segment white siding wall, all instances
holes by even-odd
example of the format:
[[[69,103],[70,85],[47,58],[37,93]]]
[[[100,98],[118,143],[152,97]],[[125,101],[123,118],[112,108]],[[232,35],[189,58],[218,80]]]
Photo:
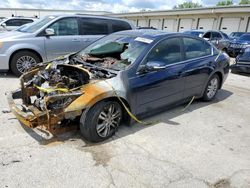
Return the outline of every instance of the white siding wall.
[[[138,22],[138,27],[148,27],[148,21],[145,19],[139,19]]]

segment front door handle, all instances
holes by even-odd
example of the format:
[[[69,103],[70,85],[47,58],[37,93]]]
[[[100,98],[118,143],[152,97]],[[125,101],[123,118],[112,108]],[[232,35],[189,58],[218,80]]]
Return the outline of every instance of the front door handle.
[[[78,39],[72,39],[72,42],[80,42],[80,40]]]
[[[83,42],[91,42],[93,40],[89,39],[83,39]]]

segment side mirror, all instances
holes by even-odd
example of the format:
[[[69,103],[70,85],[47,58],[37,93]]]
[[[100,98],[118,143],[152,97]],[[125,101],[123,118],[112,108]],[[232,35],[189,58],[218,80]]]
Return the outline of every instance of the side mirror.
[[[6,23],[2,23],[1,26],[5,28],[7,27]]]
[[[47,28],[45,31],[45,35],[47,36],[51,36],[55,35],[55,32],[53,28]]]
[[[219,41],[220,40],[216,39],[215,44],[218,45],[219,45]]]
[[[148,62],[144,65],[140,65],[138,72],[141,73],[145,73],[155,71],[162,70],[166,68],[165,64],[164,62],[156,61],[150,61]]]

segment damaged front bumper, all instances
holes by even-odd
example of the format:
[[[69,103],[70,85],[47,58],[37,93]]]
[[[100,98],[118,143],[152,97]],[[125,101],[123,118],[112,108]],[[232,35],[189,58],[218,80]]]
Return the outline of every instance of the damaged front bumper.
[[[38,112],[37,110],[32,111],[30,108],[29,112],[26,111],[27,107],[24,107],[26,106],[19,104],[21,105],[16,104],[14,100],[17,100],[22,99],[22,93],[20,88],[19,90],[13,91],[15,92],[8,93],[8,95],[7,97],[10,108],[12,112],[17,118],[20,121],[25,125],[31,128],[34,128],[38,126],[38,119],[44,115],[44,114],[42,115],[41,111]]]
[[[34,128],[38,127],[44,130],[48,131],[53,134],[55,134],[60,133],[64,131],[72,128],[68,125],[62,124],[62,121],[69,119],[73,119],[76,117],[81,115],[82,111],[82,110],[75,111],[71,112],[66,112],[62,109],[51,111],[42,111],[32,105],[26,105],[19,103],[22,99],[22,93],[21,89],[20,89],[13,92],[9,93],[7,97],[10,108],[12,112],[22,124],[26,125],[27,127]]]

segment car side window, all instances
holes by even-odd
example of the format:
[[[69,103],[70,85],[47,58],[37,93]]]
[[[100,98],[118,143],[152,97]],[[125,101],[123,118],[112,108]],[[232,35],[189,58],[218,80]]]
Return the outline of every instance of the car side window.
[[[211,55],[211,46],[205,41],[192,38],[190,38],[184,37],[183,39],[185,54],[185,58],[186,60],[196,58],[205,56],[210,55]]]
[[[89,18],[81,18],[81,34],[84,35],[105,35],[109,34],[109,30],[107,20],[103,19]]]
[[[76,18],[66,18],[59,20],[52,24],[49,28],[50,28],[54,29],[55,33],[55,36],[61,36],[74,35],[78,35],[79,33],[78,26],[78,22]]]
[[[203,38],[205,38],[209,40],[211,37],[211,32],[208,32],[204,34]]]
[[[179,38],[169,38],[171,39],[166,39],[157,44],[151,51],[149,55],[148,56],[147,61],[159,61],[167,65],[179,62],[182,60],[181,43],[181,39]]]
[[[20,19],[10,19],[12,20],[8,20],[5,22],[6,26],[19,26],[23,25]]]
[[[132,29],[130,25],[130,24],[127,23],[127,22],[115,20],[113,20],[111,21],[112,27],[112,32],[116,32],[126,30],[130,30]]]
[[[217,32],[213,32],[212,35],[212,40],[215,40],[222,39],[222,38],[221,34]]]
[[[22,20],[21,21],[22,25],[29,23],[32,23],[34,21],[30,19],[24,19]]]

